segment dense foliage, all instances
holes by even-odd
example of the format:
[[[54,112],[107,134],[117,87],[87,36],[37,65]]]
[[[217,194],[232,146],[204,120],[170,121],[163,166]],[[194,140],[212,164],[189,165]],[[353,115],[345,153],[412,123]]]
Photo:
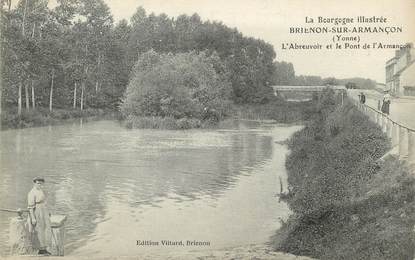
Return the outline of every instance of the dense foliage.
[[[394,159],[381,163],[377,161],[389,148],[387,138],[378,127],[348,103],[343,106],[337,106],[334,99],[327,95],[315,109],[314,118],[304,129],[294,135],[289,144],[291,151],[286,163],[289,177],[289,192],[282,196],[289,204],[294,213],[274,238],[274,245],[277,250],[302,255],[307,255],[320,259],[412,259],[414,251],[414,240],[412,236],[412,229],[415,222],[415,181],[406,168]]]
[[[229,74],[217,55],[207,56],[204,52],[197,54],[192,52],[181,54],[158,54],[152,50],[141,55],[134,67],[121,109],[125,116],[136,116],[143,117],[147,116],[170,117],[177,119],[184,118],[196,118],[202,120],[218,120],[222,118],[229,109],[231,102],[232,87],[229,81]]]
[[[272,75],[274,71],[273,61],[275,57],[273,47],[261,40],[245,37],[235,29],[226,26],[219,22],[202,21],[197,14],[191,16],[181,15],[173,19],[164,14],[148,14],[140,6],[128,23],[125,19],[114,25],[112,16],[108,7],[103,0],[59,0],[54,8],[49,8],[47,0],[20,0],[16,5],[12,5],[10,0],[3,0],[1,4],[2,68],[1,75],[3,85],[2,102],[8,113],[16,110],[20,116],[23,109],[28,111],[41,107],[47,107],[51,113],[56,108],[82,110],[89,107],[117,109],[125,92],[133,67],[139,56],[151,50],[160,53],[206,52],[208,56],[214,53],[228,72],[232,91],[232,100],[241,103],[257,103],[266,102],[272,93]]]
[[[233,100],[238,103],[255,103],[266,102],[272,93],[272,76],[274,72],[274,68],[273,61],[276,56],[273,46],[263,41],[243,36],[238,30],[228,27],[220,22],[202,21],[198,14],[194,14],[191,16],[181,15],[176,18],[170,18],[164,14],[156,15],[152,13],[147,15],[144,9],[140,7],[132,17],[127,47],[128,56],[131,57],[130,64],[134,64],[137,59],[137,53],[143,53],[151,49],[159,53],[180,53],[194,51],[198,52],[203,51],[210,53],[216,52],[229,71],[231,82],[233,89]]]
[[[113,34],[113,21],[108,7],[100,0],[58,0],[55,9],[48,9],[48,0],[32,0],[30,1],[19,1],[15,8],[8,7],[3,4],[7,1],[2,1],[1,11],[2,21],[2,59],[3,99],[7,110],[12,107],[18,107],[17,113],[21,114],[23,105],[28,111],[37,107],[49,107],[50,113],[55,108],[77,108],[81,110],[85,107],[113,107],[122,94],[123,89],[113,89],[120,81],[117,71],[112,68],[125,68],[122,64],[121,57],[117,57],[119,50],[116,39]]]

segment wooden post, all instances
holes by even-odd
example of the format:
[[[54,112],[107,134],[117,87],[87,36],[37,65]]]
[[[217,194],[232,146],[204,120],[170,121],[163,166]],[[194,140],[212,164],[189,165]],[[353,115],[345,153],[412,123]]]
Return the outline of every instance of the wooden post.
[[[52,242],[51,251],[52,255],[60,256],[64,256],[64,245],[65,233],[64,224],[66,220],[66,216],[62,215],[52,215],[50,218],[51,225],[52,231]]]
[[[415,163],[415,132],[411,131],[408,130],[408,162],[410,165],[414,165]]]
[[[377,113],[375,111],[371,110],[370,109],[371,113],[371,118],[372,122],[376,123],[376,115]]]
[[[400,145],[399,144],[399,125],[398,125],[393,122],[392,123],[392,139],[391,137],[392,146]]]
[[[392,139],[393,133],[392,134],[393,130],[393,124],[392,120],[389,119],[391,118],[387,118],[387,136],[391,139]]]
[[[402,127],[400,127],[399,132],[399,158],[402,159],[406,159],[408,155],[408,131],[406,128]]]
[[[379,113],[375,112],[375,120],[376,124],[380,125],[379,124]]]
[[[380,113],[379,112],[378,117],[379,122],[378,123],[381,129],[382,129],[383,125],[383,115],[384,114]]]
[[[383,123],[383,116],[380,112],[378,115],[378,124],[381,129],[382,129]]]
[[[388,122],[388,118],[385,114],[381,115],[383,116],[383,126],[382,131],[386,134],[387,134]]]
[[[26,220],[20,215],[17,217],[15,217],[11,219],[9,232],[9,243],[11,251],[11,255],[20,255],[32,253],[30,234],[25,225],[26,224]]]
[[[19,255],[36,254],[38,250],[33,246],[32,241],[34,233],[31,233],[27,224],[27,219],[23,218],[23,212],[28,210],[20,210],[22,209],[15,210],[5,209],[1,209],[2,211],[18,213],[18,217],[12,218],[10,223],[9,234],[9,243],[11,250],[11,255]],[[50,250],[53,255],[60,256],[64,256],[64,241],[65,235],[64,224],[66,220],[66,216],[62,215],[50,215],[51,231],[51,239]]]

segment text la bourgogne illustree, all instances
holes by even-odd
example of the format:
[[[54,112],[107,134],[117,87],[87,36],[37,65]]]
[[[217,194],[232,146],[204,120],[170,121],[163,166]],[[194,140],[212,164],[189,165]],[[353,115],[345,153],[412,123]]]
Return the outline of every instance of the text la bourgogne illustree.
[[[318,35],[331,35],[327,38],[320,37],[322,41],[324,39],[329,41],[324,43],[322,42],[309,44],[299,43],[282,43],[282,50],[304,50],[337,49],[397,49],[405,46],[405,43],[383,43],[378,41],[374,42],[365,42],[364,35],[382,34],[386,36],[392,34],[402,33],[405,29],[401,26],[395,26],[389,25],[388,17],[378,16],[336,17],[325,17],[321,16],[315,17],[311,17],[305,16],[305,26],[295,26],[289,27],[289,34]]]

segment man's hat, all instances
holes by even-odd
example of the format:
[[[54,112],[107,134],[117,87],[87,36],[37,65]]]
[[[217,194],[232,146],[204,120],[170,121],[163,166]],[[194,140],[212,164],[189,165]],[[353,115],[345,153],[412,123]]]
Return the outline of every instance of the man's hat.
[[[41,177],[38,176],[34,178],[33,181],[35,184],[37,181],[44,182],[45,182],[45,179]]]

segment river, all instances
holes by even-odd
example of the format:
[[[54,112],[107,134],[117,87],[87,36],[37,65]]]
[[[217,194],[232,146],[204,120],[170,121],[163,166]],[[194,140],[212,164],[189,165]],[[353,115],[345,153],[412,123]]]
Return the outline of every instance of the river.
[[[113,121],[97,121],[87,123],[1,131],[0,208],[25,208],[27,192],[32,188],[32,178],[37,175],[44,176],[46,180],[44,187],[48,195],[48,206],[53,214],[67,214],[65,254],[102,256],[137,255],[154,252],[185,250],[209,250],[267,242],[280,225],[280,219],[286,219],[290,213],[287,205],[277,200],[280,179],[286,189],[285,157],[288,152],[287,147],[278,143],[290,137],[301,126],[291,126],[245,121],[236,121],[225,129],[176,131],[126,129]],[[7,254],[8,223],[13,214],[0,212],[0,251],[2,255]],[[157,242],[164,240],[205,242],[203,246],[160,245],[137,245],[137,240]]]

